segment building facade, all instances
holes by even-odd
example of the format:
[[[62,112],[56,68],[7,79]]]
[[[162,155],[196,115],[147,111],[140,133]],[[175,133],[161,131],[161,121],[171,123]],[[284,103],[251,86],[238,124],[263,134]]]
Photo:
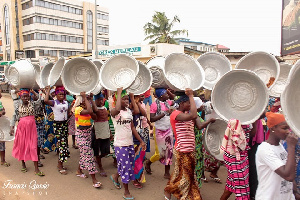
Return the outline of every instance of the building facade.
[[[2,47],[4,60],[15,60],[19,58],[24,58],[41,59],[46,57],[56,59],[61,56],[70,56],[85,52],[92,52],[95,48],[95,44],[99,48],[109,45],[109,10],[103,7],[97,6],[97,19],[95,22],[95,4],[93,3],[74,0],[0,0],[0,23],[2,26]]]
[[[3,56],[2,45],[2,36],[1,29],[2,31],[1,26],[1,22],[0,24],[0,61],[3,60]]]
[[[184,38],[178,38],[174,40],[180,45],[184,45],[183,46],[193,50],[199,51],[204,53],[207,52],[216,52],[217,50],[217,45],[210,44],[201,42],[191,41],[190,39]]]

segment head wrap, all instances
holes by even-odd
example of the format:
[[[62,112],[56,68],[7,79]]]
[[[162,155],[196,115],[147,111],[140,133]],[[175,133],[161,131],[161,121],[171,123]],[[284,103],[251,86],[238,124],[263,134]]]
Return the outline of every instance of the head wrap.
[[[175,103],[179,104],[183,102],[189,101],[189,97],[187,95],[183,95],[179,97],[175,102]]]
[[[198,97],[194,97],[195,105],[196,103],[196,108],[199,109],[203,104],[202,100]]]
[[[155,89],[155,93],[157,97],[158,98],[159,98],[164,94],[168,91],[167,90],[163,88],[157,88]]]
[[[104,98],[104,95],[100,92],[99,94],[95,95],[94,96],[94,100],[96,100],[100,98]]]
[[[65,88],[62,86],[56,86],[55,91],[56,96],[58,93],[63,92],[65,95],[66,93]]]
[[[125,91],[127,90],[122,90],[121,97],[122,99],[125,95],[126,96],[129,94]],[[117,99],[117,91],[115,94],[115,98]]]
[[[285,121],[284,115],[282,114],[270,112],[267,112],[266,114],[267,120],[267,124],[268,128],[271,128],[275,126],[276,125],[280,124],[280,123]]]
[[[50,92],[51,95],[54,91],[55,93],[55,89],[51,89]]]
[[[25,88],[21,88],[19,94],[19,96],[23,96],[24,94],[28,94],[29,96],[29,89]]]

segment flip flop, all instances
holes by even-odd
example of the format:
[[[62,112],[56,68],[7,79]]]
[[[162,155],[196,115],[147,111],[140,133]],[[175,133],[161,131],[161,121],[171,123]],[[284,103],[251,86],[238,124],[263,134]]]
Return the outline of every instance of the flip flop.
[[[206,183],[208,183],[208,181],[206,177],[205,178],[201,178],[202,181]]]
[[[103,185],[99,182],[96,183],[92,185],[94,186],[93,187],[95,188],[99,188]]]
[[[40,160],[41,159],[45,159],[45,156],[41,155],[39,155]]]
[[[133,181],[133,184],[136,188],[141,189],[144,187],[139,183],[134,183]]]
[[[87,176],[83,173],[81,174],[76,174],[77,177],[84,178],[88,178],[88,176]]]
[[[217,183],[222,184],[221,180],[219,179],[221,178],[215,177],[211,177],[210,175],[211,180],[212,179]]]
[[[67,174],[67,171],[64,169],[60,170],[58,170],[60,174],[65,175]]]
[[[40,161],[38,163],[38,167],[43,167],[43,165]]]
[[[4,166],[6,167],[9,167],[10,165],[10,163],[6,162],[0,164]]]
[[[104,177],[108,177],[107,176],[106,172],[100,172],[100,174],[99,172],[100,176]]]
[[[128,200],[133,200],[135,198],[133,197],[127,197],[123,196],[123,199]]]
[[[27,168],[23,168],[22,167],[21,172],[26,173],[27,172]]]
[[[40,172],[34,174],[40,176],[41,177],[46,175],[44,173],[40,171]]]
[[[113,178],[111,174],[110,178],[112,181],[114,185],[117,189],[121,189],[121,187],[120,183],[117,183]]]

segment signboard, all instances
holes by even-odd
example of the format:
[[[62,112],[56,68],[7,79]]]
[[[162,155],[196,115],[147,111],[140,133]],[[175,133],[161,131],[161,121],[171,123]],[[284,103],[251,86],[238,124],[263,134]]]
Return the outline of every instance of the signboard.
[[[5,62],[0,62],[0,66],[3,65],[11,65],[15,63],[15,61],[3,61]]]
[[[132,54],[137,52],[141,52],[141,47],[132,47],[130,48],[117,49],[105,50],[100,50],[98,54],[98,55],[103,56],[112,56],[118,54],[127,54],[132,55]]]
[[[291,54],[300,53],[300,0],[283,0],[282,21],[282,26],[281,47],[281,55],[286,55]]]

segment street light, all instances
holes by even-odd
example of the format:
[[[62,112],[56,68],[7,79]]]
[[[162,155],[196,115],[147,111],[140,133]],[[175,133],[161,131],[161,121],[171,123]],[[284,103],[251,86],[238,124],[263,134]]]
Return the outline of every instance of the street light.
[[[94,40],[96,40],[95,45],[96,43],[95,48],[95,55],[96,53],[95,58],[98,59],[98,48],[97,44],[98,46],[97,41],[97,0],[95,0],[95,12],[94,17],[96,26],[95,24],[95,35],[96,39]]]

